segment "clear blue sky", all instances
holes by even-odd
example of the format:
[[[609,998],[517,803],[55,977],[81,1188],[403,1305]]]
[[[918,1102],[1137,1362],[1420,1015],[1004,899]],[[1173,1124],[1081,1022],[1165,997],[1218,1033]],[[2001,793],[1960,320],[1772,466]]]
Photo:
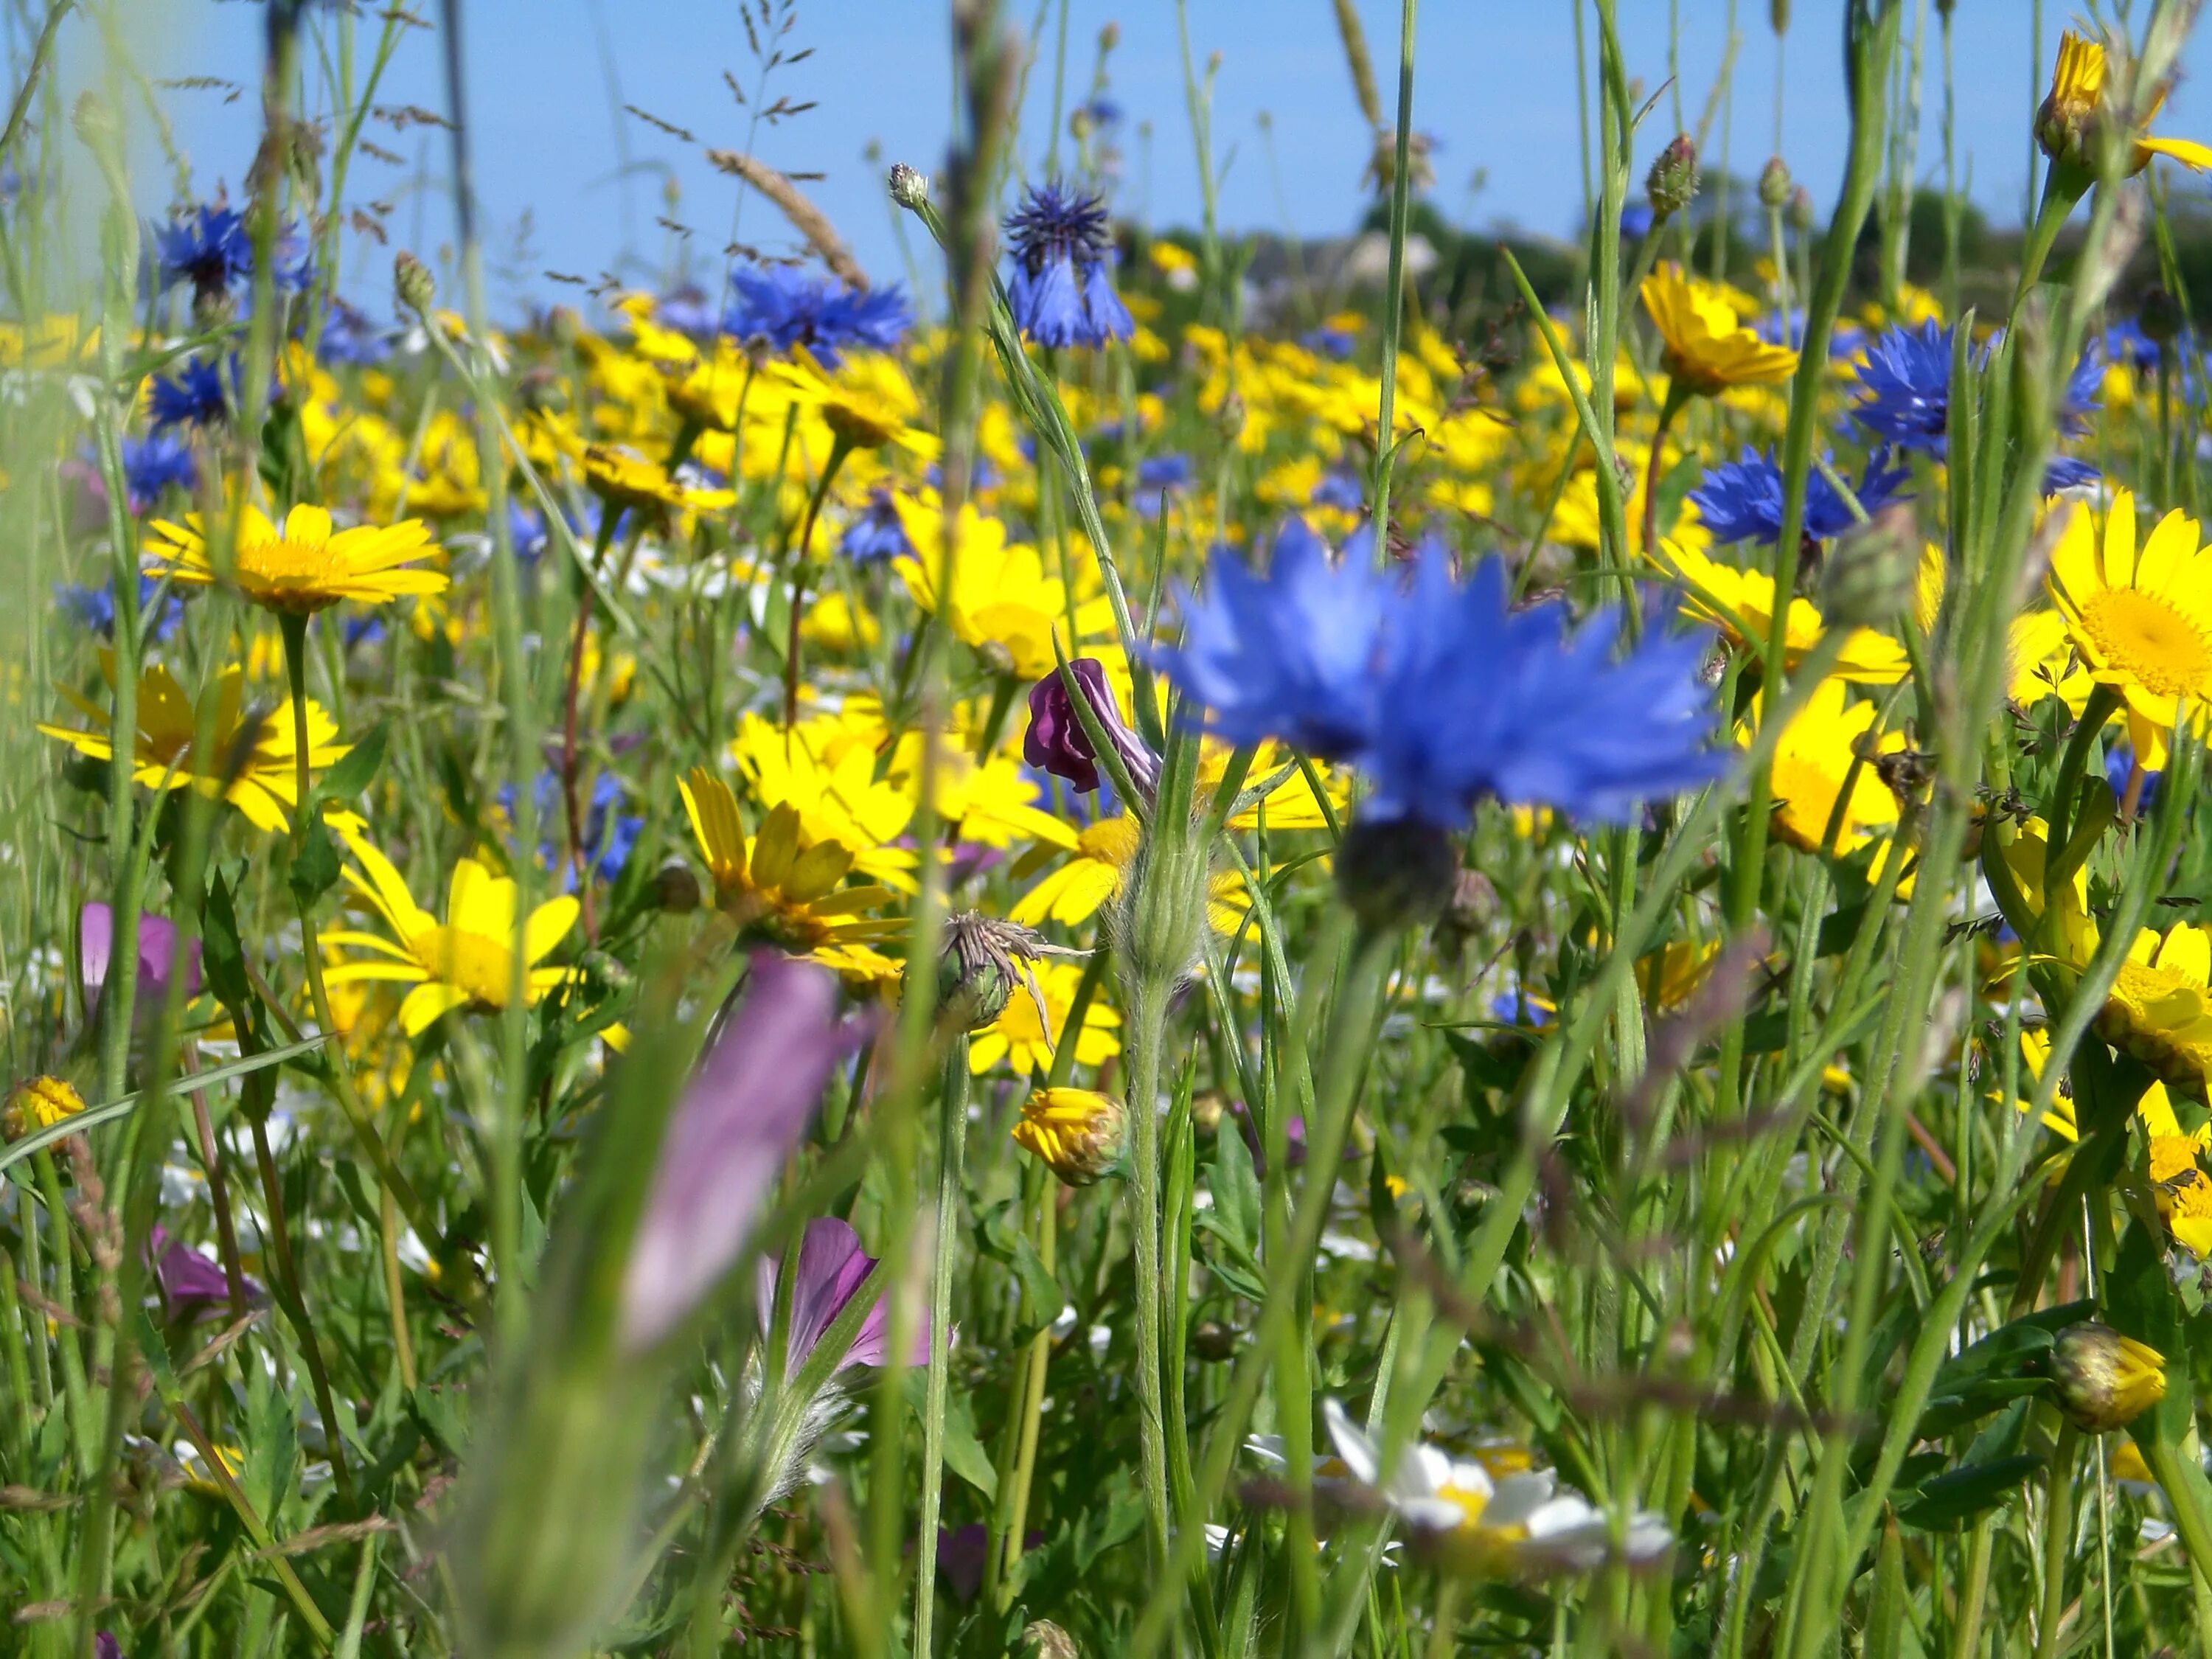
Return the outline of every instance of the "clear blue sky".
[[[695,147],[614,110],[632,102],[718,146],[745,147],[748,119],[721,79],[726,69],[751,93],[755,71],[735,0],[471,0],[466,9],[469,91],[487,224],[509,250],[527,211],[532,255],[514,267],[538,296],[557,294],[544,270],[599,275],[624,246],[658,268],[672,240],[656,225],[666,180],[681,192],[672,216],[696,230],[690,245],[711,270],[731,235],[779,249],[793,239],[773,210],[708,167]],[[1573,0],[1431,0],[1420,9],[1414,118],[1437,142],[1436,204],[1455,221],[1565,235],[1577,222],[1581,198]],[[933,171],[944,154],[951,103],[945,7],[937,0],[801,0],[787,46],[814,55],[775,74],[769,90],[816,107],[753,135],[750,146],[772,165],[829,175],[809,188],[871,270],[888,279],[905,270],[870,149]],[[1336,234],[1357,220],[1367,145],[1328,0],[1189,0],[1190,44],[1200,69],[1218,51],[1213,129],[1224,227]],[[1071,0],[1067,59],[1070,104],[1088,84],[1100,25],[1119,21],[1109,94],[1125,112],[1119,210],[1159,228],[1196,222],[1200,195],[1172,0]],[[1693,127],[1723,56],[1732,9],[1739,34],[1729,157],[1737,173],[1753,173],[1772,149],[1777,49],[1762,0],[1620,0],[1631,73],[1656,90],[1669,74],[1670,11],[1680,16],[1680,97]],[[1960,168],[1994,219],[2019,217],[2033,106],[2031,0],[1960,0],[1955,16]],[[1787,45],[1783,155],[1825,210],[1839,178],[1845,125],[1838,0],[1797,0]],[[150,76],[213,76],[252,84],[263,12],[247,0],[148,0],[131,40]],[[408,156],[404,167],[363,161],[356,196],[395,201],[394,238],[433,258],[453,224],[445,195],[407,197],[419,151],[443,192],[443,135],[370,128],[374,140]],[[254,142],[253,97],[176,89],[165,94],[198,189],[239,184]],[[427,30],[409,32],[380,101],[445,107],[439,41]],[[1053,91],[1052,22],[1048,21],[1030,80],[1021,147],[1027,168],[1040,166]],[[1940,179],[1941,58],[1934,16],[1929,16],[1921,173]],[[1395,106],[1397,7],[1360,0],[1387,108]],[[2212,137],[2212,94],[2185,76],[2159,125],[2178,133]],[[380,305],[388,254],[358,248],[359,293]],[[139,167],[149,210],[161,206],[167,185],[149,144]],[[1670,94],[1644,129],[1644,155],[1674,131]],[[2067,8],[2045,5],[2045,65]],[[1007,14],[1025,29],[1037,16],[1036,0],[1012,0]],[[2212,43],[2198,43],[2184,66],[2212,65]],[[1273,163],[1257,119],[1272,115]],[[413,0],[415,10],[434,20],[437,0]]]

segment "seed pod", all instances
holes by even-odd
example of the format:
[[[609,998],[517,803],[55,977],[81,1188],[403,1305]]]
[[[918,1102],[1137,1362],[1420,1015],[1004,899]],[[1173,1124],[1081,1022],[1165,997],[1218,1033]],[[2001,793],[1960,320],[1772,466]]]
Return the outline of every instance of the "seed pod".
[[[1823,611],[1838,625],[1888,627],[1911,603],[1920,560],[1911,509],[1889,508],[1866,523],[1856,525],[1838,538],[1825,562],[1821,586]]]
[[[2143,296],[2139,307],[2138,322],[2145,336],[2162,346],[2169,344],[2180,335],[2184,320],[2179,305],[2174,296],[2162,285],[2154,285]]]
[[[1646,178],[1646,194],[1656,219],[1663,220],[1684,210],[1696,196],[1698,185],[1696,147],[1687,134],[1678,134],[1656,157]]]
[[[910,210],[917,210],[929,199],[929,179],[927,176],[908,164],[899,163],[890,167],[888,181],[889,191],[896,203]]]
[[[1417,818],[1355,822],[1345,835],[1338,852],[1338,891],[1364,927],[1374,930],[1426,924],[1443,913],[1454,896],[1460,862],[1449,832]]]
[[[394,258],[394,291],[401,308],[426,317],[435,300],[435,282],[429,270],[413,253],[403,249]]]
[[[688,914],[696,910],[702,901],[702,887],[697,876],[688,865],[679,860],[671,860],[657,872],[653,879],[655,900],[659,908],[671,914]]]
[[[1769,159],[1761,171],[1758,186],[1759,198],[1762,204],[1771,210],[1782,209],[1788,204],[1791,194],[1792,179],[1786,163],[1778,155]]]
[[[1048,1620],[1039,1620],[1030,1623],[1023,1631],[1021,1652],[1024,1659],[1079,1659],[1079,1650],[1071,1636],[1060,1626]]]

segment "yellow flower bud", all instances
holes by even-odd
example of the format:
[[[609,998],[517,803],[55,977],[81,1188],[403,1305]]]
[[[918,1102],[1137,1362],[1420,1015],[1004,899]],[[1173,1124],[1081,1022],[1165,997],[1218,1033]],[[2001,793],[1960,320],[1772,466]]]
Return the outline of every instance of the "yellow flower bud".
[[[9,1101],[2,1123],[8,1139],[14,1139],[52,1126],[83,1111],[87,1105],[75,1087],[64,1080],[43,1074],[21,1085]]]
[[[1012,1134],[1018,1144],[1044,1161],[1064,1183],[1078,1187],[1092,1184],[1121,1162],[1127,1139],[1127,1113],[1121,1103],[1101,1092],[1072,1088],[1046,1088],[1031,1094]]]
[[[2162,1399],[2165,1392],[2164,1357],[2157,1351],[2099,1323],[2085,1323],[2071,1326],[2059,1334],[2049,1361],[2057,1403],[2070,1420],[2084,1431],[2097,1432],[2124,1427]]]

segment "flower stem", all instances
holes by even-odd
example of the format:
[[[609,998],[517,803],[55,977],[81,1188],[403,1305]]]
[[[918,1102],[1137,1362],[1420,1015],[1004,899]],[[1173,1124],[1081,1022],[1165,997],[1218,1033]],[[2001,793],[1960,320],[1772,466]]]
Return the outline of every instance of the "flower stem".
[[[1146,1508],[1147,1555],[1153,1571],[1166,1571],[1170,1528],[1161,1372],[1163,1322],[1160,1222],[1160,1138],[1156,1103],[1169,988],[1162,980],[1147,974],[1136,982],[1125,1052],[1129,1066],[1127,1103],[1131,1129],[1132,1167],[1129,1192],[1134,1273],[1141,1482]]]
[[[1657,488],[1662,471],[1663,446],[1673,422],[1690,397],[1679,378],[1670,380],[1653,432],[1644,483],[1644,507],[1642,518],[1642,547],[1647,557],[1655,553],[1656,542]],[[1632,630],[1637,612],[1626,592],[1621,595]]]
[[[944,1431],[950,1347],[951,1285],[965,1217],[964,1154],[968,1114],[969,1042],[963,1034],[953,1037],[945,1052],[940,1094],[939,1179],[928,1342],[921,1511],[917,1536],[915,1596],[912,1652],[915,1659],[928,1659],[932,1650],[934,1586],[944,1463]]]
[[[800,677],[801,626],[808,556],[813,529],[827,492],[854,445],[841,433],[834,435],[832,448],[810,500],[795,547],[792,553],[792,586],[784,678],[785,696],[784,727],[788,733],[796,725]],[[949,606],[951,599],[948,593],[940,601]]]
[[[298,1279],[282,1202],[280,1182],[266,1138],[264,1118],[256,1115],[251,1126],[270,1216],[274,1265],[279,1268],[289,1313],[300,1337],[324,1424],[327,1447],[342,1503],[350,1510],[354,1504],[352,1487],[323,1358]],[[292,828],[295,860],[302,854],[319,808],[312,798],[310,744],[305,686],[306,635],[308,619],[305,614],[284,613],[281,622],[293,714],[295,795]],[[320,950],[311,899],[295,891],[308,986],[319,1026],[335,1038],[337,1032],[322,973]],[[332,1076],[349,1094],[340,1042],[334,1041],[326,1047]],[[391,1310],[395,1324],[404,1316],[396,1304]]]
[[[2036,1632],[2034,1659],[2050,1659],[2057,1651],[2057,1633],[2065,1607],[2065,1567],[2074,1528],[2073,1472],[2080,1431],[2069,1421],[2059,1431],[2048,1470],[2044,1532],[2042,1597]]]

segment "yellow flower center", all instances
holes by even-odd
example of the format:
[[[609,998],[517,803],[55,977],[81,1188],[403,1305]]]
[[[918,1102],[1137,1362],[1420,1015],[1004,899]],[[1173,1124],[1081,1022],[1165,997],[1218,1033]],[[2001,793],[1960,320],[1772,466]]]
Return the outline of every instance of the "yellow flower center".
[[[1490,1501],[1490,1493],[1447,1482],[1439,1487],[1433,1496],[1459,1510],[1462,1518],[1459,1524],[1462,1528],[1472,1529],[1478,1528]]]
[[[2198,627],[2160,596],[2133,588],[2118,588],[2096,594],[2082,608],[2082,624],[2106,662],[2154,693],[2166,696],[2203,696],[2212,678],[2212,647]]]
[[[238,550],[237,578],[240,586],[259,601],[281,609],[309,611],[324,608],[339,598],[332,585],[347,574],[343,563],[334,556],[329,544],[304,544],[281,538],[243,545]]]
[[[1133,860],[1139,845],[1139,831],[1134,820],[1127,817],[1115,817],[1085,826],[1077,836],[1079,855],[1125,870]]]
[[[437,979],[465,992],[474,1002],[490,1007],[505,1007],[512,986],[514,959],[506,945],[482,934],[441,924],[417,935],[410,945],[420,965]]]

